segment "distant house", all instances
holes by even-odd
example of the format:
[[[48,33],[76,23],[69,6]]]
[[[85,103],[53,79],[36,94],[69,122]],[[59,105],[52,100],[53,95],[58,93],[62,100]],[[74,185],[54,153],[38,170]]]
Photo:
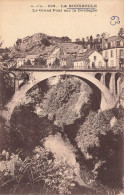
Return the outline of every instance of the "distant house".
[[[83,69],[94,68],[98,68],[103,67],[103,60],[102,55],[98,52],[94,50],[87,50],[81,57],[77,57],[74,63],[74,69]]]
[[[26,62],[30,61],[31,65],[34,65],[35,59],[39,57],[39,55],[27,55],[25,59],[25,63]]]
[[[10,60],[12,59],[8,60],[7,64],[8,68],[12,68],[12,67],[16,66],[16,61],[14,60]]]
[[[16,61],[16,67],[19,68],[19,67],[24,65],[25,61],[25,58],[17,58]]]
[[[52,53],[48,56],[47,61],[47,65],[50,66],[48,65],[53,65],[53,63],[54,63],[56,59],[60,59],[60,57],[61,55],[66,56],[66,52],[62,49],[58,47],[56,47]]]
[[[77,53],[78,58],[79,57],[82,57],[82,54],[83,56],[86,51],[86,49],[79,49]]]
[[[106,39],[104,39],[103,44],[103,48],[102,55],[104,60],[104,64],[106,68],[113,67],[117,68],[122,67],[124,66],[124,38],[117,36],[114,36],[110,37]]]
[[[70,54],[71,55],[61,56],[60,59],[60,67],[71,68],[75,67],[74,66],[74,62],[76,58],[72,55]]]

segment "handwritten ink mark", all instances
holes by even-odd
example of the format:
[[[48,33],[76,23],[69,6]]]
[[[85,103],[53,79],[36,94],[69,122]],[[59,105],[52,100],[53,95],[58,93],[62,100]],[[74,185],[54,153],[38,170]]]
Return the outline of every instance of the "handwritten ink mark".
[[[112,25],[113,26],[120,23],[120,18],[117,16],[113,16],[109,19],[113,20],[109,23]]]

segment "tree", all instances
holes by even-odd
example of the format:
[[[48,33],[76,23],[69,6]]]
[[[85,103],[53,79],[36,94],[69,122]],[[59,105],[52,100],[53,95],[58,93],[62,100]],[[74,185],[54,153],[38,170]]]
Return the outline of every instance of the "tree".
[[[124,37],[124,28],[120,28],[118,35],[121,37]]]
[[[91,34],[90,39],[90,48],[93,49],[93,36]]]
[[[62,42],[71,42],[71,39],[69,37],[65,36],[66,37],[61,37]]]
[[[38,58],[36,58],[34,62],[35,65],[45,65],[46,64],[46,60],[40,57]]]
[[[121,186],[122,161],[123,137],[123,128],[122,126],[123,122],[117,121],[112,127],[110,124],[111,119],[115,116],[112,110],[108,110],[110,111],[105,111],[97,114],[97,113],[91,111],[82,126],[81,126],[76,138],[77,143],[82,152],[85,156],[87,160],[92,158],[92,162],[90,165],[90,170],[91,168],[95,175],[104,185],[112,186],[110,187],[116,187]]]
[[[51,44],[47,38],[42,38],[41,42],[44,46],[48,46],[51,45]]]
[[[56,61],[54,61],[52,66],[55,68],[58,68],[60,65],[60,61],[57,57],[55,60]]]
[[[96,37],[99,41],[100,38],[100,34],[97,34]]]
[[[26,65],[32,65],[30,60],[27,60]]]
[[[18,38],[16,42],[16,46],[18,47],[22,42],[22,39]]]
[[[20,149],[24,149],[26,152],[30,152],[35,146],[39,145],[41,140],[46,137],[50,134],[52,134],[53,129],[55,132],[56,130],[56,128],[51,121],[48,121],[47,117],[42,117],[42,121],[41,119],[34,111],[30,105],[21,105],[20,107],[16,107],[11,117],[10,122],[10,128],[9,132],[10,142],[11,148],[14,150]]]
[[[0,48],[1,48],[3,44],[3,41],[0,36]]]
[[[0,73],[0,86],[1,90],[0,97],[1,105],[4,106],[11,98],[14,93],[14,77],[12,77],[7,70],[7,69],[5,70],[1,70]]]
[[[80,39],[78,38],[76,38],[75,43],[79,44],[80,43]]]
[[[82,38],[82,44],[83,48],[86,48],[86,43],[85,38]]]
[[[81,82],[81,81],[72,77],[69,77],[69,79],[66,75],[66,77],[62,79],[54,86],[47,92],[42,103],[41,104],[42,111],[49,116],[50,116],[51,120],[55,121],[59,124],[65,124],[65,125],[69,124],[73,124],[74,121],[82,115],[84,116],[85,114],[82,114],[83,110],[86,113],[88,112],[91,105],[91,100],[90,95],[92,92],[92,91],[88,85],[84,82]],[[83,93],[81,96],[80,91],[80,90],[84,92]]]
[[[90,40],[88,35],[86,38],[86,39],[89,44],[89,40]]]

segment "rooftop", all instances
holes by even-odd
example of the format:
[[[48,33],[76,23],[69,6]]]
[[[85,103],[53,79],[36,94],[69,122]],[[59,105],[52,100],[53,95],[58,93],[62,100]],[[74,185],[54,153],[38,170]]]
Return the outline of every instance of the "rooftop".
[[[119,36],[114,36],[110,37],[106,40],[109,42],[113,41],[117,41],[124,40],[124,38],[123,38]]]
[[[27,54],[26,59],[32,59],[33,57],[33,59],[38,57],[40,55],[28,55]]]
[[[87,50],[86,53],[85,51],[81,57],[77,57],[75,61],[83,61],[87,59],[92,53],[97,52],[96,50]]]

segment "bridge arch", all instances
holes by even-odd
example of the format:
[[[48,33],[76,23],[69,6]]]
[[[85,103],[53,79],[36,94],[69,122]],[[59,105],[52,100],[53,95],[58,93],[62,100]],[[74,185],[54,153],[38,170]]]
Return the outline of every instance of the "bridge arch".
[[[110,83],[111,77],[111,73],[106,73],[105,78],[105,84],[108,89],[110,89]]]
[[[115,76],[115,94],[118,95],[119,95],[120,91],[120,83],[121,77],[121,73],[116,73]]]
[[[100,82],[102,75],[102,73],[96,73],[95,76],[95,78],[99,80]]]
[[[11,115],[13,112],[14,108],[22,102],[23,102],[23,99],[26,95],[29,90],[37,84],[42,81],[49,78],[64,75],[69,75],[79,77],[86,80],[91,82],[92,83],[99,89],[100,89],[101,93],[101,107],[100,105],[101,110],[105,110],[113,108],[115,105],[115,101],[109,90],[105,85],[104,85],[97,79],[92,75],[82,72],[75,71],[77,72],[69,71],[65,72],[61,71],[50,71],[48,75],[48,72],[33,72],[32,75],[32,79],[27,82],[20,90],[16,91],[11,101],[6,106],[6,107],[8,111],[8,117],[6,112],[4,115],[6,119],[7,118],[10,119]]]

